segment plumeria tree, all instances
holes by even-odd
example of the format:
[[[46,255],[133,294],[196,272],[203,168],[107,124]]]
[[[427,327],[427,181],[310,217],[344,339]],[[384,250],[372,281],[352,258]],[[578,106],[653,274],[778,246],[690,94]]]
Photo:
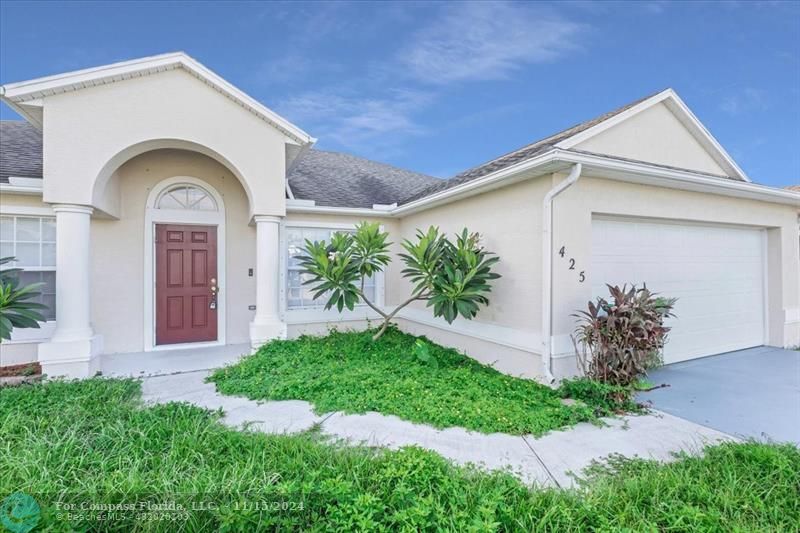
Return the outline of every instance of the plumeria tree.
[[[314,299],[327,296],[326,310],[335,306],[340,312],[345,308],[352,310],[361,301],[383,317],[383,323],[372,339],[378,340],[399,311],[415,301],[426,301],[435,316],[442,316],[450,324],[460,315],[468,320],[476,316],[481,305],[489,305],[488,294],[491,290],[491,282],[501,276],[491,269],[500,260],[497,256],[483,248],[479,234],[469,232],[466,228],[451,241],[435,227],[431,227],[425,232],[418,230],[414,240],[405,239],[402,244],[405,253],[398,254],[405,266],[401,274],[413,283],[410,296],[390,311],[382,309],[367,297],[364,290],[365,279],[373,277],[390,263],[388,233],[382,231],[378,223],[360,222],[354,233],[338,232],[332,235],[330,242],[306,240],[305,253],[299,258],[302,268],[311,278],[304,282],[312,287]]]

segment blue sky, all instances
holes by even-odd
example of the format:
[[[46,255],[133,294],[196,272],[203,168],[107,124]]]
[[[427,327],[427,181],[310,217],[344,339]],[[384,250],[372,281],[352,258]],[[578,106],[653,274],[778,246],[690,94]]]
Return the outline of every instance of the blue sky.
[[[800,2],[497,3],[264,3],[224,2],[82,3],[0,2],[0,82],[5,83],[181,49],[318,138],[317,148],[344,151],[444,177],[666,87],[673,87],[755,182],[778,186],[800,183]],[[17,118],[9,108],[2,106],[2,118]]]

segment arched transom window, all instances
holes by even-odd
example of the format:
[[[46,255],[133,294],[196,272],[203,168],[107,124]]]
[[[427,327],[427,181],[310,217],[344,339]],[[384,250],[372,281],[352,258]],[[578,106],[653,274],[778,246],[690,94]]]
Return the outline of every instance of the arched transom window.
[[[194,185],[180,184],[171,187],[163,192],[158,199],[156,206],[159,209],[171,209],[209,211],[217,211],[218,207],[213,197],[206,190]]]

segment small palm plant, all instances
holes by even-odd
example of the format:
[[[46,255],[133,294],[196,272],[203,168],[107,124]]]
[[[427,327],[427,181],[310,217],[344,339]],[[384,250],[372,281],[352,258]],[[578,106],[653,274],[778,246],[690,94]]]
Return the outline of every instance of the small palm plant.
[[[43,283],[36,283],[20,287],[18,273],[22,270],[18,268],[3,268],[4,266],[15,261],[14,257],[0,258],[0,339],[10,340],[13,328],[40,328],[39,323],[46,320],[39,311],[47,307],[42,304],[31,300],[40,296],[39,288]]]
[[[336,306],[340,313],[345,307],[351,310],[361,300],[382,317],[384,322],[373,337],[376,341],[385,331],[398,312],[414,301],[426,301],[435,316],[442,316],[450,324],[460,315],[469,320],[476,316],[481,305],[489,305],[487,294],[491,291],[491,282],[501,276],[491,270],[500,259],[482,247],[479,235],[464,229],[453,243],[435,227],[431,227],[425,232],[418,230],[414,241],[406,239],[402,244],[406,253],[398,254],[406,267],[401,273],[414,284],[410,296],[388,313],[367,298],[364,292],[364,280],[381,271],[390,263],[388,233],[382,231],[378,223],[361,222],[354,233],[336,232],[329,243],[306,241],[305,255],[299,258],[303,271],[312,277],[304,283],[312,285],[314,299],[327,295],[326,310]]]

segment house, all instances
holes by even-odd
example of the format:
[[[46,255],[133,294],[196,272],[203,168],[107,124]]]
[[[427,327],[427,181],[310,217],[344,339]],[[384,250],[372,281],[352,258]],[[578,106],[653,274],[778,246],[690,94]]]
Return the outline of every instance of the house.
[[[760,345],[800,345],[799,193],[754,184],[672,89],[663,91],[499,157],[444,181],[350,155],[314,150],[314,138],[183,53],[171,53],[2,86],[0,97],[27,121],[2,123],[0,169],[1,255],[16,255],[28,281],[44,281],[48,322],[39,330],[19,330],[2,348],[2,365],[38,360],[48,375],[92,376],[105,354],[156,352],[169,357],[169,350],[247,343],[254,348],[272,339],[323,331],[332,324],[362,328],[373,315],[366,307],[342,314],[324,310],[302,285],[295,258],[305,238],[320,239],[363,220],[380,221],[396,244],[431,224],[452,233],[466,226],[484,235],[486,247],[501,257],[491,303],[474,321],[443,322],[421,306],[405,308],[397,321],[403,329],[461,349],[507,373],[549,380],[575,372],[572,313],[606,290],[605,283],[644,283],[661,294],[679,298],[665,361],[680,361]],[[368,287],[380,305],[401,301],[409,288],[396,263]]]

